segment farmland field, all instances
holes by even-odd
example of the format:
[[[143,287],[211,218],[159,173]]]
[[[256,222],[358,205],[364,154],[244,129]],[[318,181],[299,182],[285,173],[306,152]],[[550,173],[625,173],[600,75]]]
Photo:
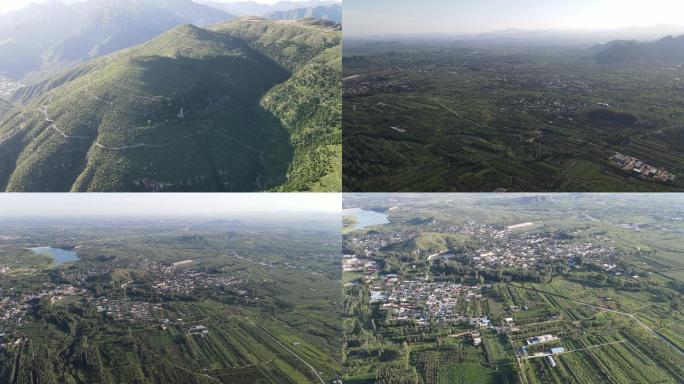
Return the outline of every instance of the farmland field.
[[[338,215],[324,216],[302,223],[297,215],[273,220],[244,216],[234,220],[168,218],[160,221],[148,218],[82,219],[61,220],[33,218],[0,220],[0,294],[0,382],[11,384],[37,383],[33,378],[39,377],[41,383],[228,383],[295,384],[326,383],[338,377],[341,327],[337,306],[340,302],[339,241]],[[76,253],[76,259],[58,265],[49,252],[36,253],[27,249],[40,246]]]
[[[382,41],[350,40],[344,46],[344,190],[352,192],[489,192],[493,191],[646,192],[683,190],[684,164],[684,111],[682,107],[684,67],[678,62],[607,64],[597,63],[589,46],[534,46],[495,44],[483,45],[467,41],[405,39]],[[637,172],[624,169],[610,159],[617,152],[638,159],[673,176],[672,180],[639,177]]]
[[[682,315],[684,286],[676,274],[682,268],[684,249],[681,195],[622,194],[617,196],[594,194],[476,194],[345,194],[344,206],[387,213],[388,224],[347,231],[343,237],[345,300],[343,372],[346,382],[427,384],[458,383],[679,383],[684,381],[684,324]]]

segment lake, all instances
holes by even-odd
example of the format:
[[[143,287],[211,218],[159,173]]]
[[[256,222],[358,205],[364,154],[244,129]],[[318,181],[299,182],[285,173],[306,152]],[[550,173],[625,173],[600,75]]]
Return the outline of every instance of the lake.
[[[75,251],[67,250],[61,248],[47,247],[37,247],[33,248],[28,248],[36,254],[48,255],[52,257],[56,265],[61,265],[68,262],[76,261],[80,260]]]
[[[355,218],[356,222],[352,230],[357,230],[376,225],[388,224],[389,222],[387,218],[388,214],[384,213],[356,208],[349,209],[343,209],[343,216],[352,216]]]

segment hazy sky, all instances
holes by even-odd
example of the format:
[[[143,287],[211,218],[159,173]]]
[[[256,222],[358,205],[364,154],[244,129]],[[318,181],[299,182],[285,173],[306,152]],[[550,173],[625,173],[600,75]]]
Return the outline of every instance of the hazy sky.
[[[25,7],[32,3],[41,2],[46,2],[43,0],[0,0],[0,14],[6,13],[11,11],[20,9]]]
[[[40,2],[44,2],[47,0],[0,0],[0,14],[6,13],[15,10],[23,8],[32,3]],[[260,3],[269,4],[274,4],[281,0],[252,0]],[[216,1],[229,3],[243,1],[241,0],[213,0]],[[83,0],[71,0],[71,2],[81,1]],[[294,1],[303,1],[301,0],[291,0]]]
[[[205,194],[184,193],[176,194],[148,194],[144,193],[122,194],[90,194],[86,193],[70,194],[25,194],[3,193],[0,196],[0,215],[6,217],[29,216],[61,216],[68,217],[91,216],[135,216],[148,215],[152,218],[156,216],[185,216],[189,215],[212,216],[225,214],[285,212],[339,213],[341,208],[341,195],[332,193],[269,193],[241,194],[237,193]]]
[[[345,24],[344,29],[345,35],[370,35],[428,33],[476,33],[515,29],[606,29],[630,26],[648,26],[658,24],[684,24],[684,0],[344,0],[343,7]]]

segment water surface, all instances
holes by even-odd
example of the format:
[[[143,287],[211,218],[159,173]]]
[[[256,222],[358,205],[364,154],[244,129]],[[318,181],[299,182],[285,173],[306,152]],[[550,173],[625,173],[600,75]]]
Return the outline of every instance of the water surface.
[[[28,248],[36,254],[47,255],[52,257],[56,265],[61,265],[68,262],[71,262],[80,260],[75,251],[45,246],[46,247],[42,247]]]
[[[343,209],[343,216],[353,216],[356,222],[352,229],[353,230],[357,230],[366,228],[370,226],[388,224],[389,222],[387,213],[373,211],[356,208],[349,209]]]

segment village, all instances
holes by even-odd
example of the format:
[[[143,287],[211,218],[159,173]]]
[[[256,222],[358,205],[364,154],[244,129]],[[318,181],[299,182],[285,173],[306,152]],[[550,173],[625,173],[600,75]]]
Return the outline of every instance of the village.
[[[363,78],[357,75],[353,75],[344,78],[344,97],[350,97],[367,96],[372,94],[384,92],[396,92],[409,91],[413,88],[407,80],[402,78],[396,79],[384,79],[380,80]]]
[[[667,183],[668,182],[674,182],[675,176],[667,170],[663,168],[658,168],[638,158],[617,152],[615,152],[610,158],[611,162],[625,172],[629,173],[634,176],[648,180],[653,180]]]
[[[408,322],[423,326],[430,324],[439,324],[463,322],[482,328],[489,328],[490,320],[485,316],[476,316],[468,317],[464,311],[468,302],[482,300],[483,296],[480,291],[484,286],[470,286],[446,282],[424,282],[413,280],[402,280],[396,275],[391,274],[386,276],[385,280],[379,283],[371,285],[371,303],[378,303],[381,310],[385,312],[389,321],[398,323]]]
[[[585,241],[575,241],[572,235],[561,232],[538,230],[538,225],[534,223],[524,223],[507,226],[497,225],[485,225],[469,219],[461,226],[450,225],[445,226],[435,220],[423,226],[425,231],[444,234],[455,234],[466,235],[477,239],[477,248],[473,250],[450,250],[424,256],[430,261],[442,259],[453,259],[457,254],[461,260],[467,260],[470,265],[480,270],[505,269],[517,269],[532,270],[542,268],[552,261],[559,261],[571,267],[579,260],[599,266],[614,265],[614,261],[619,255],[613,246]],[[365,267],[367,273],[373,274],[377,268],[373,259],[389,246],[416,238],[422,232],[416,229],[396,231],[380,231],[351,236],[348,240],[352,247],[360,251],[360,255],[347,255],[344,260],[344,270],[359,272]],[[524,232],[518,230],[531,226],[534,231]],[[422,250],[414,250],[412,255],[417,256]]]
[[[478,303],[487,300],[485,291],[492,288],[492,284],[474,285],[467,285],[450,282],[434,281],[402,280],[397,274],[387,274],[383,280],[370,285],[370,305],[376,305],[386,318],[386,324],[409,324],[421,327],[458,326],[470,328],[471,330],[450,335],[475,346],[480,346],[483,341],[482,332],[496,333],[498,335],[509,335],[513,338],[522,331],[514,319],[516,312],[529,310],[525,307],[512,306],[505,309],[510,316],[494,322]],[[514,349],[518,359],[526,359],[546,357],[552,367],[556,365],[553,356],[566,352],[559,337],[552,334],[544,334],[523,339],[523,343]],[[552,314],[547,321],[557,321],[559,317]]]
[[[172,322],[165,318],[163,308],[164,297],[183,296],[189,297],[204,291],[209,295],[213,291],[219,291],[225,296],[228,292],[246,301],[259,300],[250,296],[246,276],[227,274],[222,271],[216,271],[190,266],[194,263],[191,259],[175,263],[145,262],[134,264],[125,263],[126,267],[145,271],[145,277],[139,281],[130,280],[120,284],[115,288],[102,293],[102,287],[97,284],[97,280],[110,275],[116,270],[121,270],[124,263],[117,262],[104,265],[81,267],[73,266],[60,272],[59,279],[63,283],[43,283],[37,290],[29,292],[12,289],[6,292],[0,290],[0,348],[13,344],[18,340],[11,340],[12,330],[22,327],[27,317],[40,306],[42,301],[47,299],[51,305],[72,297],[94,307],[97,312],[117,321],[125,321],[130,323],[151,322],[159,323],[162,329]],[[126,290],[140,290],[148,294],[142,295],[131,293],[127,294]],[[206,329],[188,330],[192,333],[206,334]],[[155,300],[147,299],[148,295]]]

